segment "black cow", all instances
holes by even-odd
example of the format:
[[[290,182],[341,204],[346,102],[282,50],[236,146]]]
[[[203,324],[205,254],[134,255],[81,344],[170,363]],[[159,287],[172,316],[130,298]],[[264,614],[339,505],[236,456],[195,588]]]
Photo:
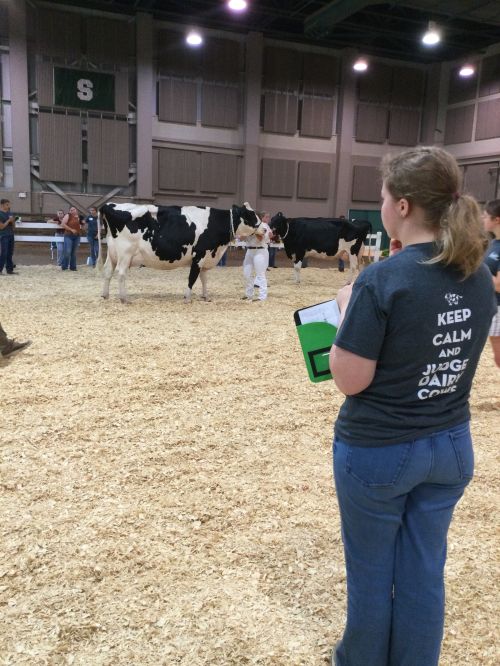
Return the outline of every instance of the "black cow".
[[[229,244],[236,236],[245,237],[261,229],[262,222],[246,202],[243,206],[233,205],[231,211],[199,206],[164,206],[108,203],[102,206],[99,213],[106,226],[108,252],[104,270],[103,298],[109,298],[109,285],[114,269],[118,267],[119,295],[122,302],[127,302],[126,277],[129,266],[140,265],[167,270],[187,265],[191,265],[185,297],[186,302],[190,300],[194,283],[200,274],[202,285],[202,298],[208,299],[206,279],[206,271],[216,265]]]
[[[319,257],[334,257],[346,251],[348,257],[350,269],[349,282],[354,278],[354,270],[358,270],[358,260],[363,250],[363,245],[368,235],[372,230],[371,223],[363,220],[348,220],[341,218],[286,218],[280,211],[271,219],[270,226],[272,233],[281,237],[286,254],[294,262],[295,276],[295,282],[300,283],[300,271],[304,257],[312,256]]]

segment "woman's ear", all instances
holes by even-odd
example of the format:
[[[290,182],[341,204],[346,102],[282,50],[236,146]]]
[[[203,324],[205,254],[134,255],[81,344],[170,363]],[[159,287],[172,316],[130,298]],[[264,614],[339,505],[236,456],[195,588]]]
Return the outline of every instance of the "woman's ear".
[[[408,200],[404,198],[400,198],[398,202],[398,208],[400,215],[402,218],[406,218],[408,215],[410,211],[410,204]]]

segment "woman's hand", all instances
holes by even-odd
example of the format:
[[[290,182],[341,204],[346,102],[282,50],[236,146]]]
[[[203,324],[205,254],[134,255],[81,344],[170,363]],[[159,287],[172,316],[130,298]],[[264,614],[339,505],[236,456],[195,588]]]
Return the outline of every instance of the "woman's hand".
[[[341,313],[346,309],[350,299],[352,292],[353,285],[352,283],[343,287],[338,291],[336,299],[338,305]]]
[[[351,297],[352,293],[353,284],[352,283],[345,286],[338,291],[336,299],[340,312],[339,328],[344,318],[347,307]]]

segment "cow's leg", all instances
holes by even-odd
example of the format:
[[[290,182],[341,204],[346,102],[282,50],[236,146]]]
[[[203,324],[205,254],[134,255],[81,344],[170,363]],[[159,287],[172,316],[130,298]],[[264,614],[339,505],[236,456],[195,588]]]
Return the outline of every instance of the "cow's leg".
[[[200,273],[200,268],[197,262],[194,259],[191,264],[191,267],[188,279],[188,286],[185,292],[184,301],[187,303],[191,301],[192,289]]]
[[[122,303],[127,303],[128,299],[126,285],[126,281],[128,270],[129,270],[132,258],[132,255],[127,253],[120,257],[117,263],[118,275],[119,297]]]
[[[294,263],[294,279],[296,284],[300,284],[300,273],[302,266],[302,259],[303,261],[305,255],[300,256],[296,255],[296,260]]]
[[[210,301],[210,299],[208,295],[207,282],[208,275],[207,274],[208,271],[205,269],[201,269],[200,274],[200,278],[202,285],[202,299],[206,301]]]
[[[351,284],[354,280],[354,274],[358,272],[358,259],[357,255],[348,254],[349,262],[349,274],[347,284]]]
[[[109,299],[109,291],[110,281],[116,266],[116,264],[113,260],[112,253],[108,248],[108,252],[105,264],[104,265],[104,276],[102,294],[103,299]]]

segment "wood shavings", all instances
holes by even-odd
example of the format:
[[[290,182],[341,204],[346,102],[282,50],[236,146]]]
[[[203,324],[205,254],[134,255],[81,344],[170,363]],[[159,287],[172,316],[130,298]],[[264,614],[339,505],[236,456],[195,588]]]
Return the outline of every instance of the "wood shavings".
[[[319,666],[328,663],[331,648],[342,632],[345,610],[345,580],[339,522],[331,475],[331,427],[342,399],[332,382],[314,385],[308,380],[293,322],[293,310],[334,297],[345,277],[334,269],[307,268],[301,286],[294,285],[291,267],[269,272],[269,301],[260,305],[244,302],[241,268],[213,269],[208,276],[212,302],[182,303],[188,270],[167,272],[132,269],[129,278],[130,306],[118,302],[116,277],[111,284],[111,300],[101,301],[101,280],[88,266],[68,275],[51,266],[22,266],[15,280],[1,280],[1,321],[10,335],[34,340],[31,348],[0,369],[2,384],[0,483],[0,603],[2,607],[1,658],[4,665],[150,666]],[[494,618],[500,615],[493,589],[499,552],[491,520],[498,502],[499,374],[486,347],[471,398],[476,455],[476,478],[458,507],[450,534],[447,573],[447,614],[441,666],[497,664]]]

